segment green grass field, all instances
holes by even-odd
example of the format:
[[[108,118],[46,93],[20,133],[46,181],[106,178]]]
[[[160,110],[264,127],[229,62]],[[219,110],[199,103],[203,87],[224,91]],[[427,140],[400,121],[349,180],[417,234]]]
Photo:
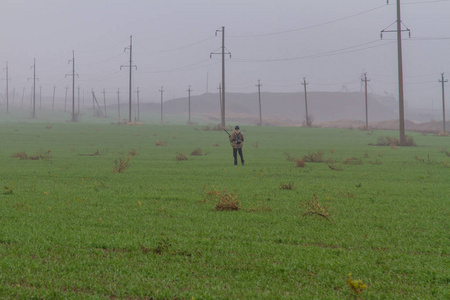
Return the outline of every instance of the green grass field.
[[[449,221],[450,141],[448,137],[408,133],[417,143],[416,147],[373,146],[380,136],[397,136],[397,132],[245,126],[241,124],[246,139],[244,149],[246,166],[233,166],[232,152],[225,132],[206,131],[203,126],[161,125],[124,126],[104,124],[30,122],[0,122],[2,145],[0,152],[0,298],[42,299],[109,299],[353,299],[448,299],[450,295]],[[241,209],[237,211],[217,211],[214,192],[220,197],[229,193],[239,200]],[[320,152],[326,162],[310,163],[298,168],[293,159]],[[359,293],[352,291],[347,280],[349,274],[366,287]],[[129,166],[120,173],[112,171],[121,158],[126,163],[129,157]],[[184,154],[188,160],[176,161],[178,153]],[[198,147],[203,155],[189,155]],[[328,218],[319,214],[319,206]]]

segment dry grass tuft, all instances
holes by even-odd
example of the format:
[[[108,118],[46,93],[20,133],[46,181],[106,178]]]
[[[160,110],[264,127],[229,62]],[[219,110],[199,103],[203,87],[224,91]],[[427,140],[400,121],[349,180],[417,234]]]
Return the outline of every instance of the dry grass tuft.
[[[182,161],[187,160],[187,158],[183,153],[179,152],[178,152],[176,157],[175,160],[178,161]]]
[[[123,173],[129,166],[129,162],[130,164],[131,157],[125,157],[121,155],[118,159],[115,160],[114,165],[112,171],[114,173]]]
[[[332,225],[331,216],[328,210],[328,207],[323,205],[319,202],[316,194],[314,194],[313,199],[309,200],[311,201],[306,202],[305,207],[306,209],[302,216],[318,216],[325,219]]]
[[[216,190],[218,189],[213,188],[211,191],[207,192],[207,196],[201,201],[206,202],[210,200],[217,201],[215,208],[215,210],[220,211],[236,211],[241,209],[241,205],[239,200],[238,199],[237,194],[233,193],[230,193],[225,190],[221,191]]]
[[[309,162],[318,163],[324,162],[324,151],[322,150],[319,151],[314,153],[311,153],[311,152],[304,156],[303,159],[305,162]]]
[[[293,190],[294,184],[295,183],[281,183],[280,185],[280,189],[285,190]]]
[[[159,140],[156,142],[156,146],[166,146],[166,142],[161,140]]]
[[[17,152],[13,154],[12,157],[14,158],[18,158],[22,160],[26,160],[28,157],[26,153],[24,152]]]
[[[306,165],[305,161],[302,159],[296,159],[295,162],[296,162],[296,166],[302,168],[304,168]]]
[[[201,156],[202,154],[202,150],[199,148],[197,148],[193,150],[190,155],[193,156]]]

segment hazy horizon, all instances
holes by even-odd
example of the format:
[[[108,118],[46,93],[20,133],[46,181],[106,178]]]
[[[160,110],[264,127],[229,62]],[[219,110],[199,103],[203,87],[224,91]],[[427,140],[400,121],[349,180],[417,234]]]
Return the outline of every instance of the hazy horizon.
[[[37,93],[42,88],[42,97],[51,97],[56,86],[56,97],[64,97],[66,85],[71,93],[72,79],[65,74],[72,74],[72,51],[75,51],[76,84],[85,94],[95,90],[98,98],[104,88],[109,99],[116,99],[119,88],[124,102],[128,96],[128,74],[130,36],[133,35],[133,62],[138,68],[133,73],[133,98],[139,86],[141,102],[160,102],[160,86],[164,86],[164,100],[187,96],[187,89],[191,86],[193,96],[207,92],[216,93],[221,79],[221,56],[209,54],[221,51],[221,32],[215,32],[225,26],[225,47],[232,55],[226,59],[226,91],[236,93],[252,93],[257,91],[256,85],[260,78],[263,92],[303,92],[302,79],[306,77],[309,91],[361,91],[361,75],[366,72],[369,79],[369,92],[397,97],[397,49],[395,32],[387,32],[380,38],[381,30],[395,30],[396,10],[395,1],[375,0],[362,1],[344,0],[337,5],[335,1],[222,1],[211,2],[202,0],[183,1],[141,0],[128,1],[120,0],[73,1],[41,0],[2,0],[4,16],[1,20],[3,42],[0,46],[0,57],[2,69],[1,104],[5,104],[6,66],[8,61],[10,98],[14,90],[16,99],[21,96],[25,87],[27,98],[31,93],[33,72],[31,66],[36,58]],[[450,0],[404,0],[402,4],[402,23],[411,30],[411,38],[404,32],[403,49],[405,104],[411,107],[429,107],[441,102],[441,73],[450,73],[450,59],[447,52],[450,47],[449,21]]]

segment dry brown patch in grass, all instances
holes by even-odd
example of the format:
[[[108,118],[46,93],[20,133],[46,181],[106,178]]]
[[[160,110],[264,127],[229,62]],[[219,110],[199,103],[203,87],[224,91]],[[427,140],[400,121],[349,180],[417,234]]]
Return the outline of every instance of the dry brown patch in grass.
[[[14,158],[18,158],[22,160],[24,160],[28,158],[27,154],[24,152],[17,152],[13,154],[12,157]]]
[[[115,160],[114,165],[112,171],[114,173],[123,173],[129,166],[129,162],[130,164],[131,157],[125,157],[121,155],[118,159]]]
[[[296,166],[302,168],[304,168],[306,165],[305,161],[302,159],[296,159],[295,162],[296,162]]]
[[[233,211],[240,210],[241,208],[241,204],[236,193],[232,193],[225,191],[227,190],[219,191],[218,190],[214,188],[208,192],[207,193],[206,197],[201,201],[206,202],[211,200],[216,201],[217,201],[215,208],[215,210],[220,211]]]
[[[156,146],[166,146],[166,142],[161,140],[160,140],[156,142]]]
[[[295,183],[281,183],[280,185],[280,189],[285,190],[293,190],[294,184]]]
[[[193,156],[201,156],[202,154],[202,150],[199,148],[197,148],[193,150],[190,155]]]
[[[175,159],[177,161],[182,161],[187,160],[187,158],[183,153],[179,152],[178,154],[177,152],[177,155]]]
[[[327,206],[323,205],[319,202],[316,194],[314,194],[313,199],[312,199],[305,204],[305,211],[302,216],[317,216],[321,217],[325,219],[332,224],[331,217]]]

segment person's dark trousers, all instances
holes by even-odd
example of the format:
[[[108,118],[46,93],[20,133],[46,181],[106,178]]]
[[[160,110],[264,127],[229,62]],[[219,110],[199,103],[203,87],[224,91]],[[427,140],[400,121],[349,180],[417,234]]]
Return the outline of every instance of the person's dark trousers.
[[[234,165],[237,165],[237,156],[238,152],[241,159],[241,164],[244,165],[244,159],[243,155],[242,148],[237,149],[233,148]]]

